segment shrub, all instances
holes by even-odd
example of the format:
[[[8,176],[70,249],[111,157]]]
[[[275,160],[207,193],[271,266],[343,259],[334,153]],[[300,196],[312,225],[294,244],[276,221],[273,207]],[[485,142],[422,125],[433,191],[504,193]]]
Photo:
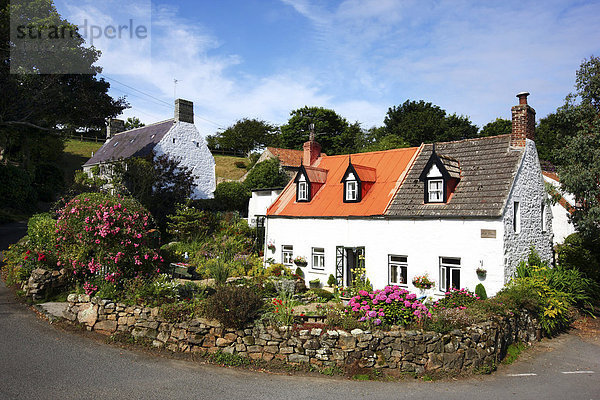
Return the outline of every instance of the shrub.
[[[478,320],[472,316],[467,309],[455,308],[448,308],[446,309],[441,309],[432,314],[430,319],[425,320],[424,329],[433,331],[444,334],[456,329],[462,329],[473,324]]]
[[[240,168],[246,168],[246,163],[243,161],[235,161],[234,163],[235,167]]]
[[[161,305],[159,311],[159,315],[166,320],[171,323],[179,323],[188,321],[192,319],[196,315],[199,306],[197,302],[193,301],[192,302],[186,301],[181,302],[169,303]]]
[[[250,170],[244,182],[245,186],[249,189],[271,188],[284,186],[288,183],[289,179],[286,173],[282,170],[278,159],[271,159],[264,161],[257,164]]]
[[[480,283],[476,285],[475,291],[475,295],[481,299],[481,300],[485,300],[487,299],[487,295],[486,290],[483,284],[481,283]]]
[[[215,213],[200,210],[181,204],[177,206],[176,213],[167,216],[167,232],[180,241],[189,241],[200,240],[206,236],[212,234],[218,225],[218,219]]]
[[[439,310],[451,308],[457,308],[464,309],[471,304],[480,299],[471,292],[464,288],[458,289],[451,288],[448,292],[445,293],[445,297],[435,302],[433,306],[434,309]]]
[[[587,242],[579,233],[574,233],[565,238],[564,243],[556,245],[557,263],[562,267],[570,269],[578,269],[590,278],[594,279],[596,282],[600,282],[600,253],[597,244]]]
[[[327,281],[327,285],[331,287],[333,287],[337,285],[337,280],[333,274],[330,274]]]
[[[56,243],[56,220],[52,218],[50,214],[46,213],[36,214],[31,217],[28,222],[27,234],[30,246],[34,249],[45,251],[54,251]]]
[[[334,294],[324,289],[320,288],[313,288],[309,290],[308,294],[313,294],[319,299],[325,302],[332,300],[335,297]]]
[[[0,164],[0,182],[4,182],[0,187],[0,204],[2,208],[6,207],[11,209],[27,211],[32,210],[35,206],[36,194],[33,188],[33,179],[24,169],[8,164]]]
[[[101,272],[105,280],[118,283],[122,279],[132,278],[140,274],[155,274],[162,259],[155,249],[158,232],[151,230],[150,215],[138,202],[133,199],[99,193],[86,193],[73,198],[60,212],[57,223],[58,251],[60,265],[71,269],[76,277],[82,281]]]
[[[230,181],[226,181],[218,184],[215,190],[214,197],[215,195],[214,201],[219,209],[225,211],[237,211],[241,213],[247,212],[248,202],[251,196],[251,193],[243,183]]]
[[[384,321],[389,324],[400,325],[406,325],[426,317],[432,317],[426,306],[416,299],[416,295],[409,292],[396,286],[387,286],[382,290],[376,290],[371,293],[363,290],[359,291],[357,296],[352,297],[348,305],[352,312],[359,314],[359,321],[365,321],[373,323],[375,325],[379,325]]]
[[[218,287],[215,294],[206,300],[204,311],[205,315],[215,318],[226,327],[230,328],[241,329],[249,322],[253,321],[259,314],[264,304],[260,296],[252,288],[225,285]]]

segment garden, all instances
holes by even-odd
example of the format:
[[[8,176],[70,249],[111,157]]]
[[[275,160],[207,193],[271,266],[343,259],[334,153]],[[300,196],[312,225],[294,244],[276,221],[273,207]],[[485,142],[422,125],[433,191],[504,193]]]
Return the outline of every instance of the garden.
[[[83,193],[70,200],[54,213],[37,214],[29,220],[27,236],[6,250],[2,278],[22,296],[34,301],[65,300],[71,292],[120,304],[124,307],[154,307],[161,319],[172,324],[181,324],[200,318],[216,320],[226,329],[238,330],[257,325],[279,329],[309,329],[371,332],[403,330],[429,331],[442,335],[492,320],[501,320],[526,312],[534,317],[547,337],[568,329],[576,312],[594,314],[599,285],[577,269],[558,266],[550,268],[532,251],[528,259],[521,263],[514,278],[495,296],[488,299],[482,284],[473,293],[465,289],[453,289],[435,301],[397,286],[373,290],[362,269],[355,271],[351,288],[337,288],[335,278],[330,277],[327,288],[307,288],[300,267],[294,271],[281,264],[272,264],[264,268],[262,255],[252,231],[244,220],[234,213],[218,213],[199,210],[191,205],[179,205],[173,214],[169,215],[165,233],[161,234],[151,214],[136,200],[124,196],[101,193]],[[171,265],[178,263],[191,267],[198,280],[175,279]],[[413,279],[415,286],[427,289],[436,283],[424,276]],[[43,284],[35,280],[41,276],[59,279],[58,284]]]

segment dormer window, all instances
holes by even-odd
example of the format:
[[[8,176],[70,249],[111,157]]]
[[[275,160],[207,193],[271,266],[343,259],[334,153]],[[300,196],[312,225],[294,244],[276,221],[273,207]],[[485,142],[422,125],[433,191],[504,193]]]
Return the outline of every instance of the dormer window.
[[[343,203],[357,203],[361,201],[363,197],[376,180],[376,171],[372,168],[352,164],[351,159],[341,181],[343,185]]]
[[[310,202],[326,181],[327,171],[322,169],[311,167],[306,167],[302,165],[301,166],[293,181],[296,183],[296,202]]]
[[[458,160],[437,154],[434,147],[431,155],[419,178],[424,184],[424,203],[447,203],[459,182],[460,178],[460,165]]]

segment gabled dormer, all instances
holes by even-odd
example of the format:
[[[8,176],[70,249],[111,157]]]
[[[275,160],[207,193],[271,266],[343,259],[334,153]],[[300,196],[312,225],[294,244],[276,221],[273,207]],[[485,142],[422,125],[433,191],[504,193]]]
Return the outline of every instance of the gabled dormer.
[[[350,157],[348,166],[342,178],[341,182],[343,185],[343,203],[359,203],[376,180],[376,172],[374,168],[366,167],[352,164]]]
[[[296,186],[296,202],[310,202],[326,181],[327,171],[322,169],[301,165],[294,179]]]
[[[445,156],[436,154],[434,145],[429,159],[419,178],[420,181],[424,182],[424,203],[447,203],[455,189],[460,179],[460,164],[458,160]]]

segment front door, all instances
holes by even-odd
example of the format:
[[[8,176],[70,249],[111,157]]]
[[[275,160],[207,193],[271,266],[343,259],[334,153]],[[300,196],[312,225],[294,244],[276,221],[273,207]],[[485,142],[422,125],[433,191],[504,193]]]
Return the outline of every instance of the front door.
[[[354,275],[354,271],[359,265],[361,258],[364,259],[365,249],[364,247],[352,247],[336,246],[336,277],[339,283],[346,287],[352,286]]]

